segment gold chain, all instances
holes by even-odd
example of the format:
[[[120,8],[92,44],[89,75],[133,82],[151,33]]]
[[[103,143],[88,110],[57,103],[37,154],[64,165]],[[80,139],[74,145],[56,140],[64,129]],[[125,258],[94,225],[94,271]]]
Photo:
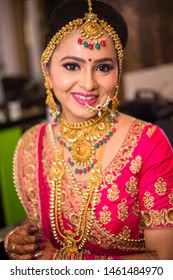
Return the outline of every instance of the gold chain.
[[[63,246],[60,252],[62,258],[69,254],[76,253],[83,247],[87,239],[87,237],[92,227],[97,200],[97,195],[98,187],[101,183],[102,179],[101,169],[102,165],[102,159],[104,151],[104,146],[101,147],[99,153],[98,161],[88,179],[87,184],[87,189],[84,201],[80,213],[78,230],[74,233],[70,230],[66,230],[64,226],[62,215],[61,202],[62,184],[62,180],[65,173],[67,169],[67,167],[63,158],[63,146],[60,146],[56,162],[54,162],[51,168],[50,175],[51,182],[50,201],[50,218],[52,230],[55,240]],[[59,235],[63,239],[60,243]],[[91,204],[91,210],[88,209]],[[72,173],[70,177],[73,177]]]
[[[97,201],[98,186],[102,183],[102,175],[101,171],[102,167],[102,161],[105,145],[100,145],[98,152],[98,159],[89,175],[87,182],[87,187],[83,196],[81,193],[82,203],[79,215],[79,222],[74,232],[65,228],[64,223],[61,203],[62,187],[62,181],[66,171],[70,176],[71,184],[75,189],[77,185],[72,173],[68,167],[64,159],[64,145],[57,146],[56,143],[51,125],[49,125],[53,144],[58,151],[56,159],[53,163],[50,172],[50,180],[51,184],[50,197],[50,221],[53,234],[56,241],[62,245],[62,249],[58,252],[63,259],[72,254],[76,254],[83,248],[92,227],[94,218]],[[99,137],[105,135],[110,130],[111,126],[114,126],[117,121],[112,113],[108,111],[101,116],[79,124],[68,123],[63,115],[60,120],[60,131],[62,135],[66,140],[71,141],[73,145],[77,144],[81,145],[82,142],[86,146],[86,142],[90,147],[93,139],[97,139],[93,132],[97,131],[99,126]],[[61,240],[58,238],[61,237]]]

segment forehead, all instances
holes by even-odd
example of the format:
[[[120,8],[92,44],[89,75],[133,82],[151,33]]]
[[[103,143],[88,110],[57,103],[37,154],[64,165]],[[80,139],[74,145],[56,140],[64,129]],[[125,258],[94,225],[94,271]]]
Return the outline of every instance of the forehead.
[[[100,46],[102,47],[98,50],[94,48],[91,50],[87,48],[86,48],[78,43],[78,39],[80,38],[80,30],[74,30],[64,38],[62,40],[60,44],[56,47],[55,52],[56,53],[60,55],[77,55],[82,57],[91,56],[101,57],[103,56],[116,57],[116,52],[115,48],[114,43],[111,37],[104,31],[104,33],[101,39],[106,41],[106,46]]]

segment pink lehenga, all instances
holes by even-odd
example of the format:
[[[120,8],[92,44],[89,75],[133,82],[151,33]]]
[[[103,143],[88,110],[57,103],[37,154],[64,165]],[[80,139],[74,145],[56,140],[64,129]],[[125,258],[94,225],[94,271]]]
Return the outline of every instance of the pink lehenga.
[[[97,201],[91,228],[86,241],[82,249],[86,259],[115,259],[121,256],[128,254],[140,253],[145,251],[144,233],[145,228],[149,229],[168,228],[173,227],[173,150],[162,130],[157,126],[135,119],[129,131],[113,161],[109,165],[103,172],[103,179],[98,189]],[[20,140],[15,154],[14,169],[16,189],[19,197],[29,219],[41,227],[44,235],[53,243],[55,247],[60,248],[60,244],[54,237],[51,226],[50,217],[50,181],[49,176],[50,168],[55,159],[56,149],[53,144],[50,136],[49,129],[50,125],[42,124],[34,127],[27,131]],[[61,203],[61,207],[63,215],[63,223],[65,228],[75,232],[82,203],[82,194],[87,189],[86,182],[76,183],[72,189],[71,185],[69,175],[65,174],[62,185]],[[57,238],[61,241],[61,235]]]

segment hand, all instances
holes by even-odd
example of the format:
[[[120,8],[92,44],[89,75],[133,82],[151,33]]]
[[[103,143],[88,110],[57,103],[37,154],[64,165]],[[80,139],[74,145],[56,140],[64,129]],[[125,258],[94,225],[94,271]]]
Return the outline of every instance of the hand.
[[[5,240],[5,247],[10,259],[15,260],[25,260],[44,259],[49,259],[49,256],[53,248],[53,246],[50,241],[45,238],[41,233],[39,229],[36,225],[32,225],[28,226],[22,226],[17,228],[7,235],[6,239]]]

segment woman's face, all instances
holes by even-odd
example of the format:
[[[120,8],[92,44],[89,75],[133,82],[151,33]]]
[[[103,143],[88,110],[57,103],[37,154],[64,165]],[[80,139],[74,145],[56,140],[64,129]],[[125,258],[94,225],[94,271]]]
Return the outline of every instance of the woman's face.
[[[55,95],[61,104],[64,115],[69,122],[81,122],[89,119],[97,114],[97,112],[91,112],[86,109],[86,102],[91,106],[95,107],[99,104],[103,105],[105,103],[108,96],[113,97],[116,88],[118,77],[118,71],[117,56],[112,39],[105,33],[103,37],[106,41],[106,46],[99,49],[101,50],[94,49],[92,50],[84,48],[84,46],[77,43],[81,33],[77,30],[72,32],[66,37],[61,42],[55,50],[52,56],[48,69],[48,81],[51,89],[53,89]]]

